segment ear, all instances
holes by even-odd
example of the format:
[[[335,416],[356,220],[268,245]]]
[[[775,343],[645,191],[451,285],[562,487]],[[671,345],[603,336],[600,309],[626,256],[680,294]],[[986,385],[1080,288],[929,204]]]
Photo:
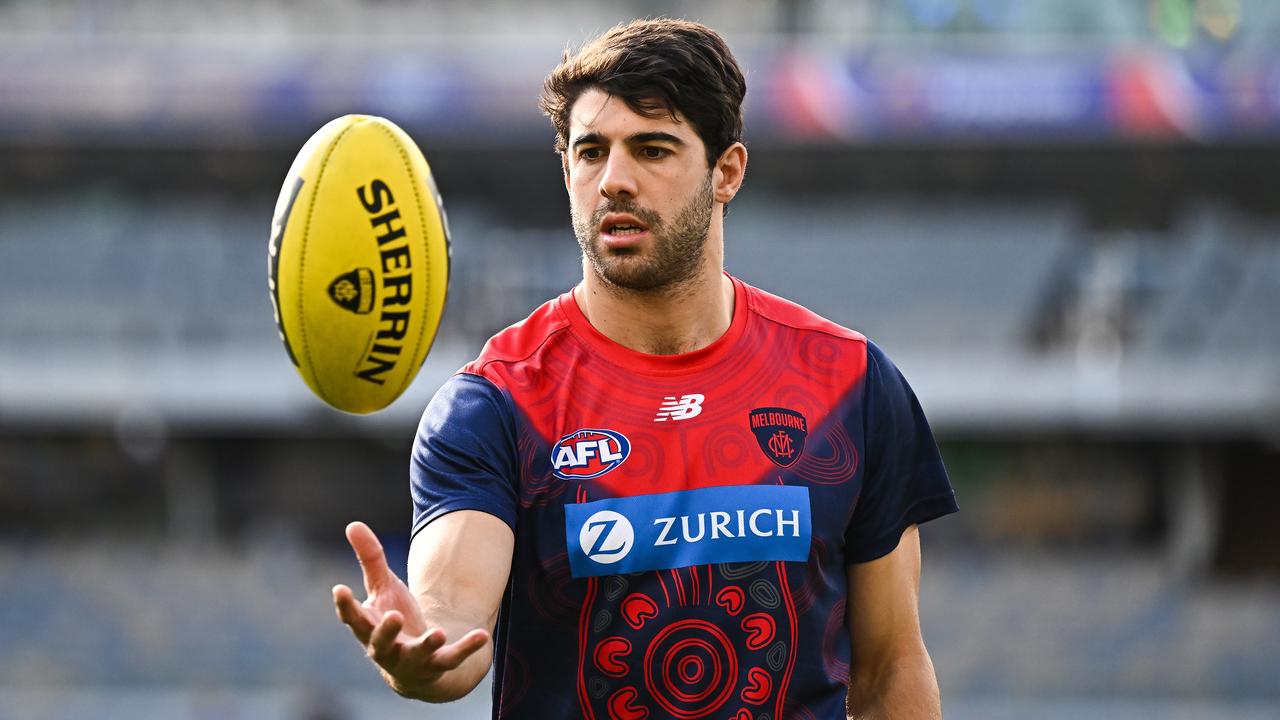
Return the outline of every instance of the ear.
[[[567,152],[559,152],[562,163],[562,170],[566,191],[571,193],[571,182],[569,166],[569,160]]]
[[[716,202],[727,203],[735,197],[743,182],[747,160],[747,151],[743,143],[737,142],[726,149],[716,161],[713,178],[713,186]]]

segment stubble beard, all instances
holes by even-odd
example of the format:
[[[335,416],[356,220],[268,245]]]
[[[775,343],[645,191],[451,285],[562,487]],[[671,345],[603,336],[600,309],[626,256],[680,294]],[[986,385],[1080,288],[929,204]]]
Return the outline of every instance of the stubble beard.
[[[704,250],[709,234],[713,205],[712,173],[708,172],[704,181],[690,201],[677,212],[669,228],[660,215],[629,200],[607,200],[598,207],[591,218],[584,218],[571,201],[571,216],[578,244],[597,276],[609,285],[633,291],[648,292],[678,288],[696,277],[702,265]],[[644,250],[610,251],[602,246],[599,227],[605,215],[611,212],[629,213],[641,221],[652,236],[649,249]]]

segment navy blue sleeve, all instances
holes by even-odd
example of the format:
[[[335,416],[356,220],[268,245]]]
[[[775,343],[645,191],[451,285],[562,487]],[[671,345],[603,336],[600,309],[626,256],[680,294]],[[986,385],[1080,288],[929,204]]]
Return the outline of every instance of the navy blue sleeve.
[[[506,394],[489,381],[477,375],[460,373],[450,378],[433,397],[422,417],[412,451],[410,481],[414,512],[411,537],[432,521],[445,514],[459,510],[479,510],[500,518],[514,530],[516,519],[518,468],[516,432],[513,409]]]
[[[853,563],[874,560],[896,549],[902,533],[908,526],[925,522],[958,510],[954,494],[933,435],[915,394],[894,364],[873,343],[868,343],[863,403],[864,451],[862,487],[845,539],[846,562]]]

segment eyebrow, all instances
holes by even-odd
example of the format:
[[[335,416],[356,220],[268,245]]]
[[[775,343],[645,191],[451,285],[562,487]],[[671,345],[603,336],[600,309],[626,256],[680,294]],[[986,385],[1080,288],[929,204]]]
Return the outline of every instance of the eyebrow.
[[[653,142],[664,142],[682,148],[686,143],[678,137],[670,133],[659,131],[650,131],[632,134],[626,139],[629,144],[641,144]],[[575,139],[572,144],[573,148],[588,144],[605,144],[606,136],[596,132],[589,132]]]

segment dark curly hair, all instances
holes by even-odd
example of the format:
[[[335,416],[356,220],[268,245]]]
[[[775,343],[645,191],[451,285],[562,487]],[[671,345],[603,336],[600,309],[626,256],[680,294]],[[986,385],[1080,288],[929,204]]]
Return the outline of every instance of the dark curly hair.
[[[562,62],[545,78],[539,106],[550,118],[556,132],[556,150],[563,153],[567,149],[570,112],[575,101],[588,89],[597,88],[624,101],[635,113],[652,118],[666,114],[676,120],[677,115],[689,122],[705,144],[709,168],[729,146],[743,139],[742,105],[746,90],[743,74],[722,36],[702,24],[676,19],[661,18],[634,21],[616,26],[583,46],[575,55],[566,49]]]

